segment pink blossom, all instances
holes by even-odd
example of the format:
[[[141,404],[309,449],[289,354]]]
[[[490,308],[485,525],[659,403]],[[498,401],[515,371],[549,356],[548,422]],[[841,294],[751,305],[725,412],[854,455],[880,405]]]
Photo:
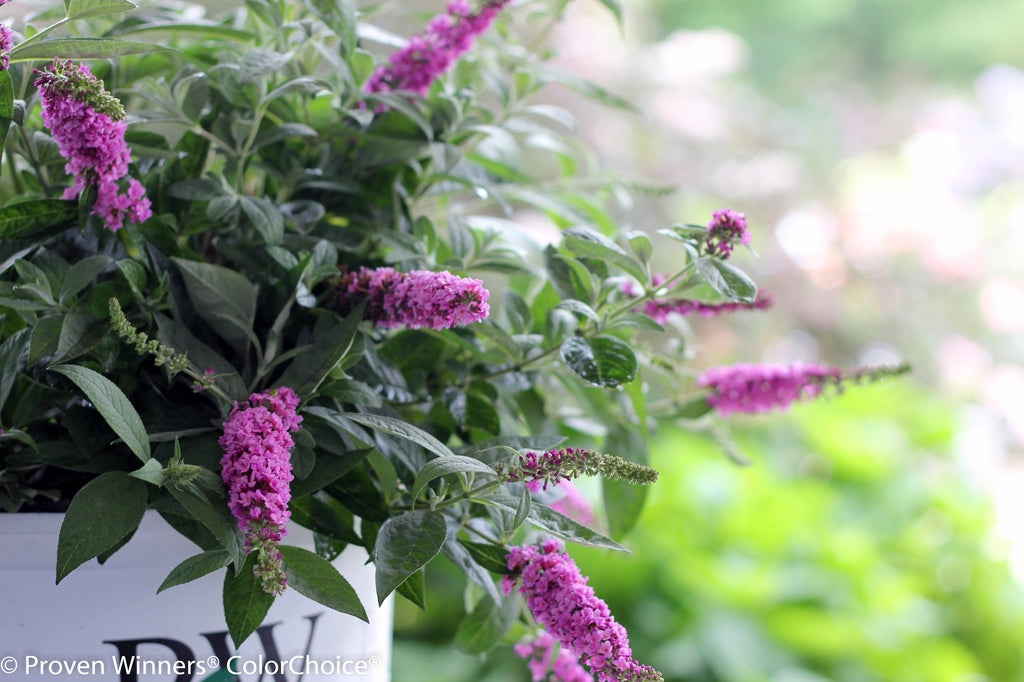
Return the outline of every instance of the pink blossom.
[[[389,63],[378,68],[372,75],[366,85],[367,92],[380,93],[402,90],[425,96],[429,90],[431,83],[472,47],[475,38],[486,31],[509,0],[489,0],[474,14],[467,0],[455,0],[448,5],[446,13],[433,18],[424,31],[412,37],[406,47],[391,55]]]
[[[127,176],[131,152],[124,139],[126,128],[123,108],[117,99],[105,91],[102,82],[93,76],[86,65],[76,65],[70,60],[55,59],[49,70],[39,71],[35,82],[40,94],[43,122],[51,131],[62,156],[68,160],[64,170],[74,176],[74,184],[64,192],[63,199],[75,199],[88,186],[97,186],[97,198],[92,213],[101,217],[110,230],[120,229],[125,221],[142,222],[153,214],[143,186],[135,179],[129,178],[127,192],[122,193],[120,181]]]
[[[224,426],[219,442],[224,451],[221,463],[223,480],[229,491],[229,507],[246,539],[248,551],[259,550],[256,572],[267,592],[278,594],[285,588],[285,578],[277,545],[287,532],[286,526],[289,520],[290,483],[293,479],[290,455],[294,442],[290,434],[299,428],[302,418],[295,413],[300,401],[296,393],[287,386],[251,395],[247,403],[236,404]]]
[[[730,209],[724,209],[713,213],[713,217],[708,226],[708,233],[704,243],[706,251],[709,255],[724,259],[729,258],[736,242],[749,246],[751,237],[744,214]]]
[[[625,629],[615,621],[606,603],[598,598],[560,541],[549,539],[536,546],[511,547],[507,559],[508,567],[515,575],[503,578],[502,586],[507,595],[515,588],[525,597],[527,606],[538,623],[596,677],[597,682],[634,682],[664,679],[657,671],[634,660]],[[535,681],[537,671],[532,667]]]
[[[744,310],[764,310],[772,306],[773,301],[767,292],[759,292],[754,301],[750,302],[736,302],[732,301],[715,303],[709,303],[691,299],[657,299],[647,301],[644,305],[644,313],[659,323],[664,323],[671,312],[686,316],[697,314],[703,317],[713,317],[726,313]]]
[[[10,53],[13,47],[13,35],[10,27],[0,24],[0,70],[8,70],[10,62]]]
[[[807,365],[798,363],[791,366],[740,364],[713,368],[703,373],[698,380],[698,386],[713,389],[706,401],[720,413],[726,415],[735,412],[755,413],[768,411],[777,408],[783,409],[796,400],[819,396],[826,384],[838,385],[843,378],[839,369],[820,365]]]
[[[342,274],[337,280],[335,290],[339,310],[345,314],[366,300],[366,317],[379,326],[387,328],[398,327],[444,329],[472,323],[486,318],[489,313],[489,293],[480,280],[459,277],[446,271],[438,272],[416,270],[405,273],[386,267],[371,269],[363,267],[358,272]]]
[[[568,648],[562,647],[555,658],[554,650],[558,642],[547,632],[542,630],[537,636],[531,639],[525,639],[514,646],[515,653],[520,657],[528,660],[532,682],[542,682],[548,679],[549,668],[554,674],[554,679],[563,682],[593,682],[593,678],[578,662],[578,657]]]

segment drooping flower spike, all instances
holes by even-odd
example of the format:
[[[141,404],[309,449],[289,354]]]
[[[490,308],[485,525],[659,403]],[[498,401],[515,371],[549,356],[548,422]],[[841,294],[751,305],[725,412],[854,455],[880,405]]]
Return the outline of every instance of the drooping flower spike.
[[[290,434],[298,430],[303,418],[296,413],[300,400],[296,393],[287,386],[265,392],[251,394],[247,403],[236,404],[224,426],[219,442],[224,451],[221,463],[223,480],[229,492],[229,507],[245,537],[247,552],[258,551],[255,573],[266,593],[281,594],[286,586],[286,579],[277,545],[287,532],[286,526],[290,518],[288,506],[291,497],[290,483],[293,479],[290,455],[294,442]]]
[[[838,368],[815,364],[798,363],[788,366],[769,364],[765,365],[741,364],[713,368],[706,371],[698,378],[698,386],[711,389],[706,401],[719,413],[725,415],[737,412],[748,413],[759,413],[788,407],[793,402],[822,395],[826,388],[831,387],[838,391],[842,390],[843,384],[851,382],[874,381],[904,373],[909,370],[909,366],[882,367],[866,368],[845,373]]]
[[[772,306],[773,301],[767,292],[759,292],[753,302],[731,301],[710,303],[691,299],[656,299],[645,302],[643,312],[660,324],[665,322],[671,313],[676,313],[684,316],[697,315],[704,317],[714,317],[722,314],[746,310],[765,310]]]
[[[487,30],[503,7],[508,4],[509,0],[487,0],[479,10],[474,12],[467,0],[453,0],[447,7],[446,13],[434,17],[424,31],[412,37],[406,47],[391,55],[389,62],[376,70],[366,84],[366,91],[373,93],[384,93],[394,91],[406,91],[425,96],[434,80],[450,68],[456,60],[470,50],[476,38]]]
[[[341,274],[334,282],[335,307],[345,315],[365,300],[366,304],[365,316],[379,326],[387,328],[398,327],[444,329],[469,324],[485,319],[489,313],[489,293],[480,280],[460,277],[446,271],[438,272],[416,270],[405,273],[386,267],[371,269],[363,267],[359,271]]]
[[[504,482],[521,482],[537,484],[543,489],[557,485],[563,480],[571,480],[579,477],[600,475],[606,478],[627,481],[632,484],[647,485],[654,483],[658,477],[658,471],[650,467],[615,456],[581,448],[566,447],[549,450],[545,452],[526,451],[518,454],[509,462],[499,462],[494,466],[499,478]]]
[[[90,72],[87,66],[56,58],[47,70],[36,71],[37,77],[34,83],[40,94],[43,122],[50,130],[62,156],[68,160],[64,170],[74,176],[74,184],[64,192],[63,199],[76,199],[87,186],[97,187],[97,199],[91,212],[101,217],[110,230],[119,230],[125,222],[142,222],[152,215],[150,202],[145,196],[145,188],[134,178],[128,178],[126,191],[122,192],[120,181],[127,176],[131,152],[124,139],[126,127],[124,110],[119,100],[105,90],[103,83]]]
[[[634,660],[626,631],[612,616],[606,603],[597,597],[573,560],[565,551],[561,542],[549,538],[538,546],[530,545],[510,548],[506,563],[513,574],[504,578],[501,584],[506,595],[517,589],[525,597],[526,604],[537,623],[575,659],[578,665],[586,666],[597,682],[634,682],[662,680],[662,675],[657,670]],[[577,676],[563,679],[582,680],[569,657],[559,664]],[[536,674],[543,673],[538,664],[530,664],[535,680],[544,679]],[[536,656],[536,646],[528,652],[524,646],[517,653]],[[536,659],[543,660],[543,654]]]

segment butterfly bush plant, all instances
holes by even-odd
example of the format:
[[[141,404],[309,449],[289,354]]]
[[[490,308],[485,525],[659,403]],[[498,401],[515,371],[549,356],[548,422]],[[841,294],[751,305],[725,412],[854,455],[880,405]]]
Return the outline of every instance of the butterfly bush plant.
[[[329,561],[348,545],[363,546],[374,564],[379,601],[396,592],[423,606],[425,568],[447,560],[466,572],[471,600],[463,649],[480,653],[499,643],[513,644],[536,680],[656,680],[661,674],[633,656],[627,634],[570,558],[572,542],[616,549],[642,511],[645,486],[656,482],[645,444],[658,419],[706,429],[726,415],[785,407],[895,370],[746,365],[695,370],[664,342],[668,318],[764,313],[771,300],[732,262],[758,233],[741,212],[725,208],[693,225],[677,225],[655,234],[619,230],[606,200],[624,187],[592,170],[590,154],[572,135],[571,115],[537,96],[555,81],[614,106],[614,96],[559,72],[524,47],[556,20],[565,4],[531,0],[454,0],[431,17],[406,16],[407,35],[385,30],[349,0],[250,0],[219,15],[181,3],[137,7],[127,0],[68,1],[16,30],[0,25],[0,140],[3,144],[0,208],[0,504],[5,512],[66,511],[57,546],[57,581],[86,561],[106,558],[128,542],[146,510],[154,510],[198,547],[167,576],[161,589],[224,570],[227,625],[237,644],[250,635],[277,596],[289,588],[362,619],[365,606]],[[604,517],[598,518],[571,481],[600,477]],[[315,552],[288,544],[290,523],[315,533]],[[675,272],[654,273],[650,264],[654,247],[675,253]],[[540,214],[561,231],[551,244],[529,228]]]

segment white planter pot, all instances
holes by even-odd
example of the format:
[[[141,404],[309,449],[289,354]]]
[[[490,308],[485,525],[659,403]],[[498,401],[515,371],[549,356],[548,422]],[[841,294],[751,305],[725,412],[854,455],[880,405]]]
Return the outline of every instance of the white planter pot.
[[[96,680],[126,682],[203,682],[225,665],[243,682],[288,682],[331,680],[386,682],[390,679],[392,608],[390,598],[380,609],[376,605],[373,568],[361,547],[350,547],[333,562],[356,590],[369,616],[370,624],[318,604],[290,589],[277,598],[260,628],[236,651],[226,630],[222,601],[223,570],[156,594],[159,585],[174,566],[201,550],[174,530],[154,512],[148,512],[134,537],[101,567],[95,560],[83,564],[55,587],[56,542],[63,514],[0,514],[0,680]],[[284,542],[312,549],[312,533],[293,524]]]

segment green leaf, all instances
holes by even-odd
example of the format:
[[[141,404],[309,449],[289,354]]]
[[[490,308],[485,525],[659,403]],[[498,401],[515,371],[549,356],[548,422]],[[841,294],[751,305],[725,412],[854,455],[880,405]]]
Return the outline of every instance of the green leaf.
[[[416,477],[412,490],[412,499],[415,500],[424,487],[431,481],[442,476],[471,472],[484,473],[492,476],[496,473],[491,467],[474,458],[457,455],[449,457],[439,457],[428,462],[421,468]]]
[[[4,148],[10,127],[14,117],[14,92],[12,80],[9,71],[5,70],[0,73],[0,151]]]
[[[586,303],[594,300],[594,284],[592,275],[577,259],[559,254],[554,248],[549,246],[545,252],[545,262],[549,277],[552,285],[562,299],[576,299]]]
[[[78,566],[108,550],[137,528],[142,519],[147,503],[147,485],[141,481],[131,478],[124,471],[112,471],[100,475],[84,486],[73,498],[60,529],[57,550],[56,579],[57,584]]]
[[[405,421],[388,416],[365,413],[345,413],[344,416],[348,419],[363,425],[418,444],[429,451],[440,457],[455,457],[454,453],[446,446],[430,434]]]
[[[503,599],[485,595],[475,606],[471,612],[461,621],[455,635],[455,646],[464,653],[472,655],[486,653],[507,634],[518,617],[520,605],[516,599]]]
[[[619,328],[632,329],[644,329],[653,331],[664,332],[665,328],[660,324],[647,315],[640,313],[625,313],[606,326],[604,330],[610,330]]]
[[[470,554],[477,563],[489,571],[501,574],[505,574],[509,573],[507,562],[508,549],[503,546],[484,543],[479,543],[461,539],[457,540],[468,550]]]
[[[220,544],[229,554],[231,560],[237,568],[241,567],[245,553],[242,536],[238,529],[236,520],[232,516],[225,500],[210,501],[208,495],[195,486],[185,487],[169,484],[167,488],[184,509],[214,536]]]
[[[283,238],[284,230],[284,224],[282,215],[278,207],[268,199],[264,197],[243,196],[238,199],[243,212],[267,244],[279,244]]]
[[[580,544],[624,551],[629,551],[611,539],[545,506],[539,504],[534,506],[530,512],[530,520],[532,524],[560,538]]]
[[[425,571],[421,569],[411,574],[409,577],[398,586],[397,592],[422,610],[426,610],[425,585]]]
[[[73,264],[65,275],[63,280],[59,299],[62,303],[72,296],[76,295],[92,283],[94,279],[105,271],[113,261],[110,257],[103,255],[95,255],[83,259]]]
[[[274,601],[274,596],[265,592],[254,575],[254,571],[257,553],[252,553],[247,556],[244,566],[237,574],[227,570],[223,588],[223,602],[225,618],[229,633],[237,649],[261,624]]]
[[[194,337],[186,325],[177,320],[173,320],[159,313],[154,315],[157,326],[157,337],[159,341],[178,352],[186,349],[190,364],[201,371],[211,367],[215,372],[215,382],[230,398],[240,401],[245,400],[249,393],[245,384],[235,368],[217,352]]]
[[[289,587],[317,602],[342,613],[349,614],[369,623],[365,610],[352,586],[331,563],[311,551],[298,547],[280,544],[279,549],[283,558]]]
[[[140,468],[129,473],[130,477],[144,481],[157,486],[162,486],[165,477],[163,467],[159,461],[151,458]]]
[[[579,336],[570,337],[562,344],[560,353],[563,361],[576,374],[589,383],[605,387],[616,387],[630,382],[635,378],[638,365],[636,357],[631,346],[617,337],[604,335],[591,339]]]
[[[35,199],[0,207],[0,239],[13,240],[36,239],[58,233],[71,225],[78,217],[78,202],[53,199]]]
[[[10,54],[10,63],[42,60],[47,61],[52,60],[55,54],[67,59],[103,59],[134,54],[139,54],[168,49],[156,43],[136,42],[104,38],[55,38],[29,43],[23,43],[13,48]]]
[[[493,600],[500,601],[501,596],[489,571],[478,563],[471,552],[465,547],[453,536],[449,536],[446,540],[441,552],[471,580],[482,587]]]
[[[110,14],[121,13],[134,10],[138,8],[136,4],[127,0],[70,0],[67,4],[67,19],[78,19],[93,18]]]
[[[226,566],[230,563],[230,556],[228,552],[222,549],[217,549],[189,557],[174,567],[158,588],[157,593],[174,586],[184,584],[195,580]]]
[[[649,489],[649,486],[633,485],[625,481],[602,478],[602,485],[604,508],[610,536],[616,539],[621,539],[633,529],[638,521],[645,505]],[[616,424],[610,431],[606,440],[605,446],[609,451],[619,453],[627,460],[647,465],[649,460],[646,440],[636,428]]]
[[[629,243],[632,250],[639,260],[645,264],[649,263],[653,255],[653,246],[650,237],[646,232],[640,231],[630,231],[625,236]],[[641,280],[644,284],[647,280]]]
[[[243,275],[235,271],[218,265],[173,258],[183,276],[186,288],[198,314],[223,338],[239,351],[247,349],[252,337],[252,328],[255,317],[257,299],[253,284]]]
[[[321,384],[346,356],[353,346],[363,314],[364,304],[360,306],[328,331],[321,337],[316,339],[312,347],[292,361],[275,385],[292,387],[299,396],[312,396]]]
[[[151,459],[150,445],[145,427],[135,408],[118,386],[99,373],[84,367],[73,365],[59,365],[48,368],[52,371],[62,374],[72,381],[86,396],[111,428],[137,456],[144,463]]]
[[[357,24],[357,18],[354,0],[307,0],[307,3],[326,25],[341,39],[340,50],[342,58],[346,58],[355,47]]]
[[[439,552],[447,536],[447,526],[444,516],[439,512],[428,510],[405,512],[389,519],[381,526],[373,551],[373,560],[376,567],[376,590],[379,604],[410,576],[431,561]]]
[[[583,227],[572,227],[563,232],[565,246],[576,255],[594,258],[615,265],[633,277],[642,282],[646,281],[646,271],[642,263],[632,257],[614,242],[596,231]]]
[[[573,299],[565,299],[556,306],[559,309],[563,309],[587,318],[598,324],[600,320],[598,315],[592,307],[581,301]]]
[[[753,281],[744,273],[730,264],[714,258],[701,258],[695,261],[696,269],[700,276],[718,293],[732,300],[739,300],[753,303],[757,294],[757,288]]]
[[[221,183],[209,178],[186,178],[173,183],[166,189],[166,193],[172,197],[194,201],[209,201],[218,197],[226,196],[226,191]]]

